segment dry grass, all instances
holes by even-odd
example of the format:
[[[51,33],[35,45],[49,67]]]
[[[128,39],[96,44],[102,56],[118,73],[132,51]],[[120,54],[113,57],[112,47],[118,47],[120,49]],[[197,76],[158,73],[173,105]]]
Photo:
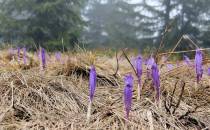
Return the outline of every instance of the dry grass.
[[[140,101],[137,101],[137,82],[135,81],[132,110],[130,120],[126,121],[124,117],[123,102],[123,76],[127,73],[134,73],[126,59],[121,57],[119,60],[119,70],[116,77],[112,75],[116,72],[116,59],[101,55],[99,55],[89,52],[82,52],[74,54],[71,53],[62,55],[63,63],[56,62],[54,55],[48,56],[48,61],[47,68],[44,72],[40,72],[39,66],[39,62],[36,56],[28,53],[29,65],[23,65],[22,61],[18,64],[16,55],[12,55],[5,51],[1,51],[0,64],[0,129],[15,130],[15,129],[26,130],[30,129],[34,130],[63,129],[130,129],[149,130],[174,129],[178,130],[183,129],[209,129],[210,123],[210,78],[205,74],[200,84],[195,84],[195,78],[194,69],[186,66],[177,67],[170,71],[164,66],[160,69],[161,77],[161,105],[159,106],[155,103],[154,96],[155,94],[153,89],[151,80],[146,78],[146,72],[144,72],[143,81],[143,89]],[[95,64],[98,75],[98,82],[92,108],[92,114],[90,123],[86,124],[86,117],[88,102],[88,83],[89,67],[91,63]],[[206,62],[206,66],[209,64]]]

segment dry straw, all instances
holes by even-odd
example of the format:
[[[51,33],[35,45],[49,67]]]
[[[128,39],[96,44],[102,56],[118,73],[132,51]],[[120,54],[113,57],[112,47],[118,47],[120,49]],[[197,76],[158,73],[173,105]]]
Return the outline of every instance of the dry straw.
[[[115,56],[111,57],[103,54],[85,51],[80,51],[77,53],[72,53],[62,54],[65,64],[48,64],[44,77],[39,72],[39,59],[29,52],[27,54],[30,64],[28,68],[22,68],[18,63],[18,55],[15,56],[15,61],[11,62],[11,57],[8,56],[8,51],[4,50],[0,52],[0,82],[1,86],[0,93],[0,129],[64,129],[151,129],[174,129],[178,130],[187,129],[193,130],[200,129],[209,129],[210,119],[210,98],[209,94],[210,90],[209,83],[209,77],[205,72],[196,89],[192,87],[196,81],[195,70],[184,65],[183,61],[179,61],[179,66],[170,62],[174,66],[172,70],[168,71],[167,65],[170,59],[161,68],[159,61],[157,61],[160,76],[161,88],[161,106],[158,108],[153,97],[155,93],[152,80],[147,78],[146,65],[143,65],[141,100],[137,101],[138,90],[137,86],[138,82],[135,70],[131,65],[126,58],[122,57],[117,63]],[[124,85],[123,76],[131,72],[133,76],[132,106],[130,111],[129,120],[125,119],[124,103],[123,99],[124,95]],[[89,101],[89,89],[88,91],[90,69],[89,67],[94,60],[94,64],[97,69],[97,91],[94,95],[94,104],[92,102],[90,123],[86,121]],[[203,58],[203,68],[209,68],[209,61]],[[127,57],[135,56],[127,51]],[[56,60],[53,53],[52,60]],[[117,68],[118,68],[117,74],[114,75]],[[21,52],[20,59],[23,58]]]

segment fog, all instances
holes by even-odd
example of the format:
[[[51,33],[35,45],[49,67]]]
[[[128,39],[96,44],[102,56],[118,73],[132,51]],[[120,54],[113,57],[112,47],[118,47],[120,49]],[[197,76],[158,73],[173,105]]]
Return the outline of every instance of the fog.
[[[38,2],[34,0],[27,2],[23,0],[18,1],[8,0],[2,0],[0,7],[0,36],[2,43],[9,43],[18,46],[16,45],[28,46],[30,49],[35,47],[31,45],[42,46],[48,46],[53,50],[57,47],[61,47],[61,41],[66,48],[73,48],[77,45],[87,48],[150,48],[156,48],[163,41],[165,49],[170,48],[180,40],[183,35],[187,35],[194,42],[200,46],[205,47],[209,46],[210,36],[209,37],[210,17],[209,1],[187,0],[155,0],[127,0],[80,0],[76,1],[70,0],[62,2],[46,1]],[[192,48],[188,45],[189,41],[183,40],[180,49]]]

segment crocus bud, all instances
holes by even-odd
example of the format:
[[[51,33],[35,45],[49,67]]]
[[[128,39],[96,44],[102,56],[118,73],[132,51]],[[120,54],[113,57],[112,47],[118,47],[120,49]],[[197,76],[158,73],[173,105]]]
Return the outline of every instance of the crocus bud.
[[[140,99],[141,89],[141,83],[142,69],[142,59],[140,55],[136,58],[136,69],[138,81],[138,95],[137,99],[139,100]]]
[[[159,101],[160,99],[160,79],[158,67],[156,63],[154,63],[152,67],[152,79],[154,87],[154,88],[156,91],[156,100]]]
[[[210,66],[208,69],[208,76],[210,76]]]
[[[195,70],[196,68],[195,72],[196,70],[196,76],[197,82],[198,84],[201,79],[203,74],[202,62],[203,58],[202,53],[199,49],[196,50],[195,59]]]
[[[155,62],[154,58],[152,56],[147,60],[146,64],[147,72],[147,77],[150,78],[151,78],[151,68],[152,66]]]
[[[60,52],[56,52],[55,55],[56,61],[61,61],[61,53]]]
[[[167,64],[168,71],[171,71],[173,69],[173,65],[171,64]]]
[[[20,63],[20,47],[17,48],[17,53],[18,63]]]
[[[42,69],[45,69],[46,67],[46,60],[45,49],[43,48],[41,48],[41,57],[42,65]]]
[[[23,51],[23,61],[25,66],[27,63],[27,57],[26,54],[27,56],[26,52],[27,54],[26,49],[24,46]]]
[[[154,58],[151,56],[147,61],[147,66],[151,68],[152,66],[155,62]]]
[[[124,79],[125,84],[124,91],[124,108],[125,106],[126,119],[130,118],[129,117],[129,114],[131,109],[132,101],[132,97],[133,83],[133,79],[132,75],[129,74],[125,76]]]
[[[96,71],[94,66],[92,65],[90,70],[89,83],[89,92],[90,96],[89,97],[91,103],[93,100],[94,95],[96,86],[96,80],[97,76]]]
[[[136,60],[136,70],[138,78],[141,78],[142,74],[142,60],[141,56],[138,56]]]
[[[191,66],[191,62],[188,56],[184,55],[183,58],[184,56],[184,61],[186,65]]]
[[[89,123],[91,114],[91,108],[92,104],[95,91],[97,79],[97,76],[96,71],[94,66],[92,65],[90,69],[89,82],[89,99],[90,101],[89,102],[87,114],[87,123]]]

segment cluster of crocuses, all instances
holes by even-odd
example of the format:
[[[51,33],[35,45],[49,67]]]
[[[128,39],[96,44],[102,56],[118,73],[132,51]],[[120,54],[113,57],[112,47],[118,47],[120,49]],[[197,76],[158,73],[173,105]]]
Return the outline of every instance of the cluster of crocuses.
[[[11,55],[15,55],[17,51],[17,60],[20,65],[21,57],[21,51],[22,53],[22,57],[24,66],[25,64],[26,66],[28,62],[27,59],[27,51],[26,47],[20,48],[21,47],[17,47],[17,49],[10,48],[8,51],[9,54]],[[43,70],[46,68],[47,64],[47,59],[49,63],[50,61],[49,54],[48,56],[44,48],[40,47],[39,51],[37,53],[38,59],[39,57],[40,65],[40,69]],[[55,58],[57,62],[61,62],[63,65],[63,61],[61,59],[61,52],[56,52],[55,54]]]
[[[10,55],[15,55],[16,53],[17,57],[17,60],[18,64],[22,64],[20,63],[21,59],[21,51],[22,53],[23,64],[26,65],[28,64],[27,54],[27,50],[26,47],[20,48],[21,47],[17,47],[17,49],[10,48],[8,51]],[[46,68],[46,61],[45,50],[44,48],[40,48],[40,50],[38,54],[38,56],[40,60],[40,66],[42,70],[45,68]]]
[[[147,77],[151,79],[154,87],[154,89],[156,92],[156,98],[157,103],[159,102],[161,95],[160,80],[160,76],[158,66],[153,57],[151,56],[146,62],[147,73]],[[124,90],[124,101],[125,115],[126,119],[129,119],[129,114],[131,110],[132,105],[133,87],[134,78],[133,78],[132,74],[126,74],[124,78],[124,85],[125,83]],[[198,84],[201,79],[203,74],[203,69],[202,65],[203,57],[202,53],[200,49],[197,49],[196,52],[195,57],[195,61],[194,65],[196,74],[196,77]],[[138,95],[137,100],[140,96],[141,92],[141,80],[143,68],[142,69],[143,62],[142,57],[139,55],[135,60],[134,64],[135,66],[138,84]],[[96,85],[96,71],[94,66],[91,66],[90,73],[90,81],[89,85],[90,97],[90,101],[92,104]],[[191,66],[191,62],[189,58],[186,56],[184,56],[184,60],[187,65]],[[168,67],[170,70],[173,69],[173,65],[169,64]],[[208,70],[208,74],[210,77],[210,67]]]
[[[126,76],[125,74],[124,81],[125,84],[124,89],[124,101],[125,115],[126,119],[128,119],[132,104],[133,89],[133,85],[134,79],[132,75],[133,74],[127,74]],[[160,79],[158,67],[153,57],[152,57],[147,61],[148,73],[152,76],[148,76],[152,78],[153,84],[156,91],[156,100],[159,101],[160,99]],[[97,79],[96,75],[96,71],[94,66],[92,64],[90,71],[89,87],[90,97],[89,95],[90,103],[91,104],[92,104],[95,90],[96,86],[96,79]],[[138,98],[140,98],[141,90],[141,80],[143,68],[142,69],[143,63],[143,61],[141,56],[139,55],[135,60],[135,66],[138,82]],[[89,121],[90,112],[89,110],[87,115],[87,117]]]
[[[146,63],[147,75],[148,79],[152,79],[152,84],[153,82],[154,89],[156,92],[156,101],[159,102],[161,94],[160,87],[160,76],[158,66],[153,57],[151,55],[150,58],[144,63]],[[132,74],[126,74],[124,78],[124,82],[125,86],[124,87],[124,100],[125,116],[128,120],[129,117],[129,113],[132,105],[133,87],[134,78],[133,78]],[[203,73],[202,60],[203,62],[203,55],[200,49],[197,49],[196,51],[195,58],[194,62],[195,61],[194,65],[186,55],[184,55],[184,58],[185,64],[191,67],[192,66],[195,68],[196,76],[197,83],[199,83],[202,77]],[[141,90],[142,89],[141,85],[143,70],[143,59],[140,54],[138,57],[134,59],[134,64],[138,83],[137,99],[140,100]],[[89,84],[89,88],[90,98],[89,96],[90,102],[90,106],[88,114],[88,116],[90,116],[91,104],[92,104],[96,86],[97,75],[96,72],[95,68],[92,64],[90,71]],[[40,48],[39,54],[40,64],[41,69],[44,70],[46,67],[46,53],[44,48]],[[23,48],[23,60],[24,64],[27,64],[27,53],[26,48]],[[54,54],[57,61],[60,61],[61,57],[61,54],[62,53],[58,52]],[[20,52],[21,50],[18,46],[17,52],[18,58],[18,63],[20,60]],[[168,70],[172,70],[173,69],[173,65],[171,64],[167,64]],[[208,74],[210,77],[210,68],[208,68]]]
[[[46,53],[44,48],[39,47],[41,48],[40,49],[38,55],[40,62],[41,71],[42,69],[43,71],[46,67],[46,54],[44,53]],[[20,60],[21,50],[23,51],[23,62],[25,66],[27,63],[27,49],[25,47],[21,49],[20,47],[18,47],[17,50],[17,60],[20,65]]]
[[[25,47],[21,49],[19,46],[17,49],[17,58],[19,65],[20,63],[20,54],[22,49],[23,53],[23,62],[25,66],[27,63],[27,51]]]

